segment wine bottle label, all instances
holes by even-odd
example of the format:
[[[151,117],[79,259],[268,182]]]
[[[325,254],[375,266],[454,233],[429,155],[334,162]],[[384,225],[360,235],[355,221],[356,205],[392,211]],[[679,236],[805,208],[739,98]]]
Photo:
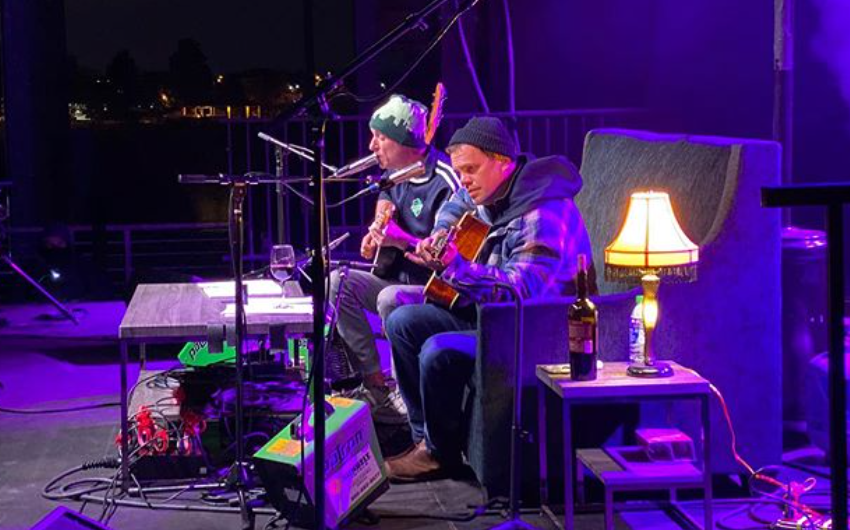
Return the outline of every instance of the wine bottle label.
[[[568,326],[569,332],[569,349],[571,353],[593,354],[596,353],[596,326],[590,322],[580,322],[570,321]]]

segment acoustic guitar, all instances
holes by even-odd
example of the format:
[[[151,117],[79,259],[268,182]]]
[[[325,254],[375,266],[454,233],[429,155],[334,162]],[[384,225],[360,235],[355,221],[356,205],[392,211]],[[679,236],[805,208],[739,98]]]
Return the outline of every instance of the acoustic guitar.
[[[466,212],[456,224],[445,234],[434,242],[435,256],[438,260],[443,257],[450,242],[454,241],[461,256],[468,261],[472,261],[476,259],[490,230],[490,225],[474,216],[474,212]],[[425,287],[425,295],[428,300],[451,309],[460,297],[460,293],[447,282],[440,278],[440,273],[434,272]]]

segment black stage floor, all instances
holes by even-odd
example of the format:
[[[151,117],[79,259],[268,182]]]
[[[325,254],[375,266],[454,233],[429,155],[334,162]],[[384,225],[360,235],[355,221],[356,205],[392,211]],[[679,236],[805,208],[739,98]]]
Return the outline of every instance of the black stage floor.
[[[117,402],[119,386],[118,350],[115,338],[123,309],[120,303],[79,304],[82,326],[51,318],[54,312],[46,306],[0,307],[0,380],[0,408],[34,409],[63,408],[92,403]],[[87,461],[116,456],[115,437],[118,431],[118,407],[113,407],[59,414],[22,414],[0,413],[0,529],[28,529],[60,504],[42,497],[41,491],[49,481],[64,471]],[[410,485],[394,485],[369,508],[381,518],[377,524],[355,523],[350,528],[413,529],[487,529],[503,521],[499,514],[485,514],[470,521],[450,520],[469,514],[472,507],[482,503],[483,497],[478,484],[456,480],[443,480]],[[109,522],[109,528],[132,530],[156,528],[202,529],[207,530],[240,528],[239,514],[191,512],[119,507]],[[616,528],[681,528],[680,523],[653,506],[641,504],[616,516]],[[603,529],[603,517],[601,513],[582,513],[576,517],[575,529]],[[740,500],[725,499],[716,501],[716,521],[741,508]],[[66,502],[67,507],[98,519],[103,507],[96,503]],[[745,512],[724,522],[731,528],[757,527]],[[165,369],[174,363],[174,356],[157,355],[148,362],[148,369]],[[544,518],[532,512],[525,519],[543,529],[557,527]],[[684,503],[698,521],[701,516],[701,501]],[[259,514],[255,527],[262,529],[271,516]],[[134,362],[130,370],[131,383],[138,375],[138,365]],[[101,470],[97,476],[108,476],[109,471]]]

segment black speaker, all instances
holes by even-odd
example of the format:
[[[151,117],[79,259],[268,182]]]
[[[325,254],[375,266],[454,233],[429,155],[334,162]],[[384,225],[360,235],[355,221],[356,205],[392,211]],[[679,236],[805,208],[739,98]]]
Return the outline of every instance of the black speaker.
[[[99,522],[64,506],[59,506],[48,514],[34,525],[30,530],[111,530],[110,528]]]

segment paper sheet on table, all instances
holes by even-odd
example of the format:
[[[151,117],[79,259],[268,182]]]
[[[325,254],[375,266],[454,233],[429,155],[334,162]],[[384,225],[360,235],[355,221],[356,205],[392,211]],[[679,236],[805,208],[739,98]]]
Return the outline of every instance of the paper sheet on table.
[[[272,280],[266,279],[260,279],[256,280],[247,280],[243,283],[247,286],[247,292],[249,297],[260,296],[275,296],[280,297],[283,293],[282,288],[279,284]],[[198,284],[208,298],[235,298],[235,287],[233,281],[223,281],[219,282],[206,282]]]
[[[288,298],[274,297],[264,297],[262,298],[249,298],[248,302],[245,306],[246,315],[280,315],[284,314],[295,315],[299,314],[312,315],[312,299],[309,297],[292,297]],[[228,303],[222,313],[223,316],[230,317],[235,316],[235,303]]]

